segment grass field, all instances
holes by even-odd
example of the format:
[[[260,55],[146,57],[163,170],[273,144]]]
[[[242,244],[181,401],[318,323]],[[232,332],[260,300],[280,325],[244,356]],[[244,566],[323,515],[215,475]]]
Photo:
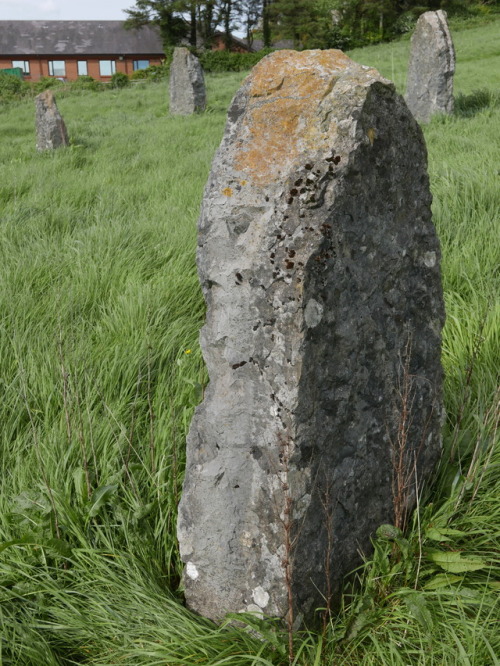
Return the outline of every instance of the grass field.
[[[196,337],[205,313],[195,270],[196,219],[212,156],[221,138],[227,107],[242,78],[241,74],[208,76],[209,108],[204,115],[176,119],[168,116],[166,84],[146,84],[98,93],[61,94],[57,102],[69,128],[72,147],[49,154],[35,153],[33,102],[25,101],[0,108],[0,394],[0,665],[49,666],[75,664],[175,665],[276,665],[289,663],[287,636],[278,625],[248,620],[254,631],[229,625],[218,627],[189,613],[182,605],[181,570],[175,538],[176,507],[183,475],[185,434],[206,377]],[[375,540],[374,555],[359,572],[360,588],[320,633],[299,632],[295,637],[294,663],[303,665],[486,666],[500,664],[500,470],[498,377],[500,341],[499,269],[500,21],[453,32],[457,53],[457,113],[451,118],[436,117],[426,128],[435,223],[441,240],[447,317],[443,343],[447,416],[442,463],[404,538]],[[376,67],[403,91],[408,40],[355,51],[353,58]]]

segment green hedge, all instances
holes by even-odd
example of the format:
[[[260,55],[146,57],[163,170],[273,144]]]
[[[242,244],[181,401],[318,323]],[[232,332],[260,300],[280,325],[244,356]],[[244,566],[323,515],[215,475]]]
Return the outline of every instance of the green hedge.
[[[251,69],[256,64],[265,56],[272,52],[274,49],[265,49],[252,53],[239,53],[222,50],[223,51],[204,51],[194,52],[199,58],[201,64],[205,72],[237,72]]]

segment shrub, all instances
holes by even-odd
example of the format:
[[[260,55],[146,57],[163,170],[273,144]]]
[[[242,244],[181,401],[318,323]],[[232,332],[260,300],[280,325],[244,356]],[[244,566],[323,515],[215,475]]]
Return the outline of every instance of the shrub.
[[[264,49],[254,53],[236,53],[224,50],[218,51],[202,51],[197,53],[204,71],[209,72],[237,72],[251,69],[256,64],[265,56],[272,52],[274,49]]]
[[[96,80],[93,77],[86,75],[82,76],[79,76],[77,80],[73,81],[71,84],[71,90],[88,90],[97,91],[102,89],[103,87],[102,83]]]
[[[29,89],[29,85],[21,79],[14,75],[7,73],[0,72],[0,99],[4,101],[20,97],[27,93]]]
[[[123,88],[130,85],[130,79],[125,73],[121,72],[115,72],[111,78],[111,87],[116,88]]]
[[[57,78],[51,77],[41,77],[39,80],[31,84],[31,87],[34,93],[37,94],[47,89],[51,88],[60,87],[65,83]]]
[[[153,66],[135,71],[130,77],[131,80],[149,80],[158,81],[164,78],[168,75],[168,68],[163,62],[161,65]]]

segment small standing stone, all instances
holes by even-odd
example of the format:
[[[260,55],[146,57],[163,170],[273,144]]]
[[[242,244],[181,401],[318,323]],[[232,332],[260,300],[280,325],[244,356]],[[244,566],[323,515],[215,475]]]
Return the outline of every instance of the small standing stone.
[[[49,89],[40,94],[35,98],[36,114],[36,127],[37,141],[36,146],[38,151],[50,150],[69,145],[68,133],[63,119],[58,110],[53,92]]]
[[[439,264],[439,245],[431,219],[431,197],[426,167],[426,148],[420,127],[391,83],[373,69],[359,65],[339,51],[278,51],[263,59],[248,76],[230,106],[224,137],[212,165],[199,219],[198,268],[208,312],[200,340],[210,379],[203,402],[196,410],[188,438],[186,474],[179,511],[178,532],[181,556],[185,564],[185,591],[188,607],[217,621],[228,612],[248,611],[285,618],[292,599],[294,616],[310,618],[331,592],[337,601],[343,576],[359,564],[359,551],[369,552],[372,532],[415,505],[415,489],[430,473],[440,452],[441,396],[440,334],[444,316]],[[399,486],[393,470],[402,469]]]
[[[406,99],[408,106],[417,120],[424,122],[428,122],[433,114],[439,113],[452,114],[454,105],[453,92],[453,77],[455,69],[455,52],[447,21],[447,14],[442,10],[426,12],[419,17],[411,42]]]
[[[198,59],[185,47],[175,47],[172,63],[170,69],[170,112],[175,115],[188,115],[205,110],[206,104],[206,94],[203,70]]]

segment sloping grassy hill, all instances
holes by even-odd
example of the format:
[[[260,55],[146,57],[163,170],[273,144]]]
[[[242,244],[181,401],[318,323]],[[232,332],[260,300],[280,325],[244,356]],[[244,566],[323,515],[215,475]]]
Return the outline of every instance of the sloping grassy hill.
[[[227,106],[242,77],[238,75],[208,76],[209,108],[204,116],[169,118],[166,84],[145,84],[118,91],[61,95],[57,101],[69,128],[73,146],[50,155],[35,153],[33,103],[28,101],[0,108],[0,392],[0,663],[33,666],[72,664],[206,664],[288,664],[287,638],[278,627],[253,621],[254,633],[232,626],[218,628],[184,610],[179,586],[180,568],[175,539],[176,506],[182,481],[184,441],[191,416],[206,380],[196,337],[203,320],[203,305],[195,270],[196,219],[211,160],[222,133]],[[423,499],[408,534],[378,537],[373,558],[359,574],[363,581],[355,596],[346,596],[343,612],[326,623],[323,634],[297,634],[294,663],[305,665],[486,665],[499,663],[500,522],[498,420],[499,301],[499,228],[500,46],[496,40],[500,22],[453,32],[457,53],[457,113],[451,118],[436,118],[426,128],[435,220],[442,245],[447,317],[443,346],[447,415],[443,461],[434,484]],[[408,41],[355,51],[352,56],[403,85]]]

